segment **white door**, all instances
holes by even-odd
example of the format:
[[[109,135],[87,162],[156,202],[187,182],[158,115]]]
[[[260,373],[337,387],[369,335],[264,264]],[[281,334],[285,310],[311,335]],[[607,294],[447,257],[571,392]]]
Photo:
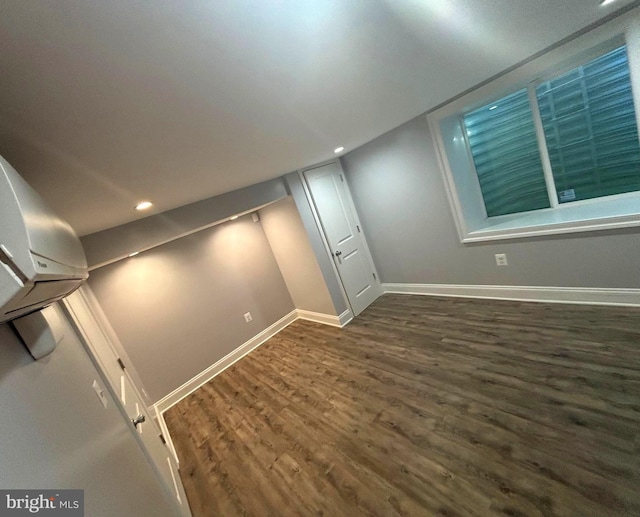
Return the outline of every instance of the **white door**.
[[[118,403],[106,386],[105,377],[96,368],[75,329],[57,303],[43,310],[54,315],[47,318],[54,336],[62,340],[52,354],[35,362],[8,325],[0,325],[0,480],[1,488],[75,488],[85,490],[85,516],[90,517],[180,517],[184,515],[163,485],[124,418]],[[48,510],[33,513],[7,510],[9,514],[46,515]],[[53,514],[70,515],[65,510]]]
[[[355,317],[380,296],[381,289],[372,261],[365,243],[355,209],[339,163],[334,162],[303,172],[315,207],[339,275]]]
[[[166,445],[166,440],[147,408],[126,370],[126,366],[118,356],[110,341],[109,334],[95,313],[100,310],[87,287],[84,286],[63,300],[63,305],[97,367],[103,372],[109,381],[112,391],[120,402],[127,419],[130,423],[145,453],[168,491],[177,502],[183,516],[190,517],[191,514],[174,456]]]

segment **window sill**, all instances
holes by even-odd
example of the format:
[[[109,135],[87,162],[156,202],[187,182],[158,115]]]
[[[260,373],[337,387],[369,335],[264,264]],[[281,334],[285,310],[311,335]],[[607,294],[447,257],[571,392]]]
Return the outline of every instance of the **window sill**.
[[[635,193],[630,195],[616,196],[609,199],[598,199],[561,206],[557,208],[498,217],[484,220],[479,227],[467,232],[462,239],[463,243],[481,242],[551,235],[607,230],[640,226],[640,194]]]

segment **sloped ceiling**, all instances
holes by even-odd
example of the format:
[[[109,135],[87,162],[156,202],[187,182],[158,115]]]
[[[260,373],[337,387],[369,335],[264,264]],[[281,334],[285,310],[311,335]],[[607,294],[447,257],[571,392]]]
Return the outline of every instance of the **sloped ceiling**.
[[[575,32],[637,1],[621,0],[602,8],[597,0],[168,0],[160,2],[133,0],[0,0],[0,153],[83,235],[143,217],[132,209],[137,200],[151,199],[156,213],[271,178],[330,158],[339,144],[348,151],[401,124]]]

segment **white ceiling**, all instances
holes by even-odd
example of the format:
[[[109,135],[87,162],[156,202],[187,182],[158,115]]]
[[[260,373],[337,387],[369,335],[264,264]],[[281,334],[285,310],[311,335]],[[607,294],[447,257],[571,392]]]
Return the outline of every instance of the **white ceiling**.
[[[131,209],[137,200],[150,199],[162,211],[294,171],[332,157],[334,148],[342,144],[348,151],[401,124],[622,7],[638,1],[622,0],[601,8],[598,0],[173,0],[158,2],[144,0],[0,0],[0,153],[83,235],[144,216]]]

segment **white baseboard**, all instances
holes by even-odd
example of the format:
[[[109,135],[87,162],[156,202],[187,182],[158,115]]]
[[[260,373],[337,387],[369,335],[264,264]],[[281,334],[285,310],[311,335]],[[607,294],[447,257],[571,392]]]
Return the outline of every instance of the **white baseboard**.
[[[209,367],[160,400],[153,406],[157,408],[159,413],[162,413],[200,387],[240,359],[285,328],[294,321],[299,318],[295,309],[255,336]]]
[[[342,327],[352,319],[352,313],[348,310],[338,316],[300,310],[294,310],[270,326],[194,377],[154,404],[159,419],[163,420],[162,413],[202,386],[243,357],[298,319],[303,319],[334,326]]]
[[[585,288],[563,287],[511,286],[482,285],[416,284],[386,283],[381,285],[385,293],[409,294],[494,299],[538,302],[626,306],[640,306],[640,289],[620,288]]]
[[[338,316],[340,322],[340,326],[343,327],[353,320],[354,316],[350,309],[346,309],[340,316]]]
[[[305,320],[328,325],[335,326],[341,326],[338,316],[297,309],[296,311],[299,318]]]
[[[344,327],[352,318],[351,311],[348,310],[339,316],[297,309],[298,318],[319,323],[337,327]]]

